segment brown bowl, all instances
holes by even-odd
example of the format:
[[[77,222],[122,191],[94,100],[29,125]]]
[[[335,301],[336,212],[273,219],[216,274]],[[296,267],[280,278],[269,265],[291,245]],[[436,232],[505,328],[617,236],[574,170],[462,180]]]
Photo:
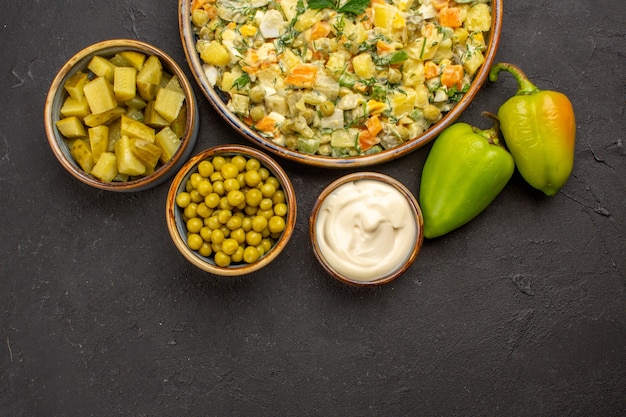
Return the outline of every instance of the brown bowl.
[[[244,122],[226,106],[227,100],[225,94],[213,86],[206,73],[202,61],[196,48],[197,35],[194,30],[190,17],[192,1],[186,0],[179,0],[178,12],[179,18],[180,35],[185,53],[192,72],[203,92],[213,107],[224,120],[243,136],[264,149],[277,155],[294,161],[313,166],[335,168],[346,168],[370,166],[390,161],[412,152],[433,140],[447,127],[453,123],[470,104],[488,77],[488,73],[494,61],[498,47],[502,28],[503,8],[503,0],[492,0],[491,7],[492,22],[488,40],[486,39],[487,48],[484,54],[485,61],[476,73],[468,90],[456,104],[438,121],[421,134],[399,145],[379,152],[366,155],[349,157],[337,157],[306,154],[277,144],[259,134]]]
[[[272,158],[262,152],[248,146],[236,145],[222,145],[207,149],[192,157],[179,171],[172,181],[166,200],[166,219],[169,232],[176,247],[187,260],[197,267],[212,274],[224,276],[238,276],[248,274],[258,270],[268,265],[277,258],[289,242],[295,227],[297,211],[296,198],[294,188],[287,174]],[[255,158],[277,179],[284,194],[287,211],[284,219],[285,227],[269,250],[253,263],[234,262],[227,266],[221,266],[216,263],[213,253],[206,256],[201,255],[198,251],[191,249],[187,242],[188,231],[183,209],[177,204],[177,196],[187,189],[187,184],[193,174],[199,172],[198,167],[201,162],[219,156],[230,158],[240,155],[247,159]],[[233,208],[233,213],[237,212]]]
[[[355,286],[374,286],[390,282],[405,272],[415,260],[423,243],[423,219],[419,205],[412,193],[401,183],[395,179],[383,174],[372,172],[358,172],[341,177],[325,188],[316,201],[311,214],[309,233],[315,255],[320,263],[329,274],[340,281]]]
[[[122,192],[130,192],[139,191],[151,188],[169,179],[188,158],[195,144],[199,126],[199,119],[196,99],[191,85],[179,65],[168,55],[158,48],[149,44],[135,40],[125,39],[114,39],[100,42],[89,46],[80,51],[67,61],[56,75],[50,87],[45,104],[44,115],[45,130],[49,144],[54,154],[65,170],[78,180],[93,187],[104,190]],[[85,172],[74,159],[70,153],[68,142],[59,131],[56,125],[61,116],[60,110],[68,93],[64,90],[64,85],[67,79],[79,71],[88,72],[87,67],[93,56],[111,57],[122,51],[135,51],[158,57],[164,69],[173,75],[177,76],[184,93],[187,112],[181,144],[170,160],[163,164],[159,163],[153,173],[139,178],[126,181],[117,181],[105,182]]]

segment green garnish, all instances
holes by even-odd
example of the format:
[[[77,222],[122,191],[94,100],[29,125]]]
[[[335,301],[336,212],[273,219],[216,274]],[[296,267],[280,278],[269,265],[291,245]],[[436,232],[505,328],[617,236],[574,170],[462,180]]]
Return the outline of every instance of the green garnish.
[[[342,13],[350,13],[355,15],[359,15],[364,13],[371,0],[350,0],[346,1],[343,5],[340,6],[341,0],[309,0],[308,5],[310,9],[322,9],[326,8],[335,10]]]
[[[249,84],[251,80],[249,75],[248,73],[244,73],[233,82],[233,86],[239,90],[240,90],[248,84]]]

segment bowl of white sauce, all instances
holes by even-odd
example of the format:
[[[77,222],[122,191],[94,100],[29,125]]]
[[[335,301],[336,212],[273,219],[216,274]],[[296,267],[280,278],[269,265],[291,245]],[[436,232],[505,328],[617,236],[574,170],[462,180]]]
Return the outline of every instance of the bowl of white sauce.
[[[332,276],[342,282],[356,286],[367,286],[378,285],[390,282],[405,272],[415,260],[423,243],[423,220],[421,210],[413,194],[399,181],[386,175],[374,172],[356,172],[337,179],[324,189],[315,203],[310,220],[310,236],[316,257],[325,270]]]

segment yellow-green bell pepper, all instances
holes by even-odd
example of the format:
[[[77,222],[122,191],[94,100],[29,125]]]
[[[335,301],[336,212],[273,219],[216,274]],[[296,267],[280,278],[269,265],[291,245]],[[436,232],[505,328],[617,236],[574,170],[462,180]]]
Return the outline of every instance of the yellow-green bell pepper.
[[[548,197],[556,194],[566,183],[573,169],[576,126],[573,107],[568,97],[559,92],[538,89],[517,66],[507,63],[498,63],[491,68],[489,77],[492,82],[497,81],[499,72],[507,71],[515,77],[519,85],[517,94],[506,101],[499,109],[498,114],[501,132],[507,147],[513,156],[518,170],[524,179],[533,187],[544,192]]]
[[[483,211],[503,189],[512,176],[515,169],[514,161],[511,155],[500,143],[498,135],[498,124],[496,119],[493,129],[481,130],[466,123],[456,123],[445,129],[436,139],[427,157],[422,173],[419,194],[419,202],[422,210],[424,226],[424,236],[429,239],[441,236],[467,223]]]

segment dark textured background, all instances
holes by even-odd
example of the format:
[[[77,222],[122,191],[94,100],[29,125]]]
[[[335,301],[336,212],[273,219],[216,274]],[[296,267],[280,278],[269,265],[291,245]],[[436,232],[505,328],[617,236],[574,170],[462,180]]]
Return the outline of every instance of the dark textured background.
[[[426,242],[415,264],[394,283],[372,290],[353,289],[332,280],[315,261],[307,236],[308,216],[319,191],[346,171],[311,169],[282,160],[296,187],[299,209],[296,231],[286,250],[270,268],[243,278],[217,278],[194,268],[176,251],[165,227],[164,202],[169,183],[131,196],[109,193],[83,186],[62,170],[47,145],[43,125],[43,103],[54,74],[70,56],[93,42],[125,36],[153,43],[177,59],[189,75],[178,33],[176,4],[172,1],[30,1],[4,1],[0,18],[0,89],[2,93],[0,127],[1,256],[0,261],[0,416],[626,416],[626,235],[625,87],[626,83],[626,2],[607,0],[506,0],[502,38],[497,60],[519,64],[540,88],[560,90],[571,97],[577,114],[576,162],[570,182],[552,199],[530,189],[517,173],[495,202],[470,224],[438,240]],[[247,143],[220,119],[196,87],[201,110],[201,132],[194,153],[218,143]],[[487,84],[460,120],[488,127],[480,112],[493,111],[517,89],[511,76],[503,75],[497,85]],[[428,146],[394,162],[372,168],[396,177],[416,194]]]

